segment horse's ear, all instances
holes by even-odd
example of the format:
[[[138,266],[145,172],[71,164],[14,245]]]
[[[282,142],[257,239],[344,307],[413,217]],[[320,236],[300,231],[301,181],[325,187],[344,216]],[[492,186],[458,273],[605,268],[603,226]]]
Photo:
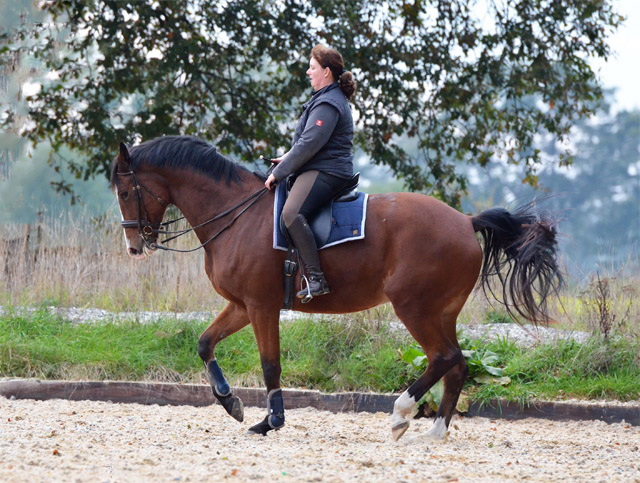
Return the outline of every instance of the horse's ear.
[[[130,171],[130,159],[128,150],[126,145],[121,142],[119,147],[120,149],[119,154],[117,159],[118,161],[118,171]]]

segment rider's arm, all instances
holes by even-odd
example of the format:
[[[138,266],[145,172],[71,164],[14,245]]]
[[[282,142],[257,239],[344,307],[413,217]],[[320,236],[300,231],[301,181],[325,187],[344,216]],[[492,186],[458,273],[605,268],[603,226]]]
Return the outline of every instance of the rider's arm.
[[[295,172],[315,155],[328,141],[337,123],[339,114],[336,108],[326,103],[322,103],[317,106],[310,112],[303,132],[298,140],[273,171],[273,174],[277,181],[281,181],[290,174]]]

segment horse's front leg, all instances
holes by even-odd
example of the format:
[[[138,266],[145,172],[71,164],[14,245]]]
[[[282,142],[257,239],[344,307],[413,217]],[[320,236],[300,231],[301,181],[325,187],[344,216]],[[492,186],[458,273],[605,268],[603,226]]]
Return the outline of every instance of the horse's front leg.
[[[244,417],[244,408],[241,399],[233,395],[231,389],[224,376],[221,369],[216,360],[214,350],[217,343],[249,324],[249,317],[245,309],[233,303],[229,303],[225,308],[211,324],[201,335],[198,342],[198,352],[205,365],[206,373],[214,395],[229,414],[238,421],[242,422]]]
[[[254,434],[266,435],[270,430],[277,430],[284,426],[285,419],[284,414],[284,406],[282,392],[280,385],[281,366],[280,361],[279,316],[279,307],[273,310],[261,309],[248,310],[254,331],[260,354],[262,366],[267,392],[267,415],[264,420],[250,428],[247,432]]]

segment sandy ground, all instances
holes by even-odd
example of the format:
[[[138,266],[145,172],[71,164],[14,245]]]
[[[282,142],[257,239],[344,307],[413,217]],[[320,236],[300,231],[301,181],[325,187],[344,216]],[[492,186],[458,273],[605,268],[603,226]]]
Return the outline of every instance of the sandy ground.
[[[68,481],[114,482],[119,481],[217,481],[222,479],[280,481],[514,481],[611,481],[640,482],[640,428],[623,423],[610,425],[599,421],[561,422],[533,419],[514,421],[456,417],[452,423],[449,436],[441,442],[427,441],[421,437],[431,425],[431,420],[416,420],[398,444],[390,441],[389,414],[346,413],[336,414],[310,409],[288,410],[286,427],[265,437],[245,435],[247,428],[264,417],[264,409],[246,408],[245,423],[236,423],[218,406],[199,408],[187,406],[174,407],[94,402],[11,400],[0,397],[0,480],[9,482]]]

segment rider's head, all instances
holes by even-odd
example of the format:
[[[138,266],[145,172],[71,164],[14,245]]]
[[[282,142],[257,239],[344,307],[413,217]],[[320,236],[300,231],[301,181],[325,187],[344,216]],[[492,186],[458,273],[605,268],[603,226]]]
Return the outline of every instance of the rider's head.
[[[356,90],[356,83],[351,72],[344,70],[344,61],[341,54],[336,50],[328,47],[322,44],[318,44],[311,50],[310,65],[317,63],[321,69],[329,69],[332,77],[332,81],[337,81],[341,89],[347,98],[350,99]],[[314,79],[310,73],[312,84],[315,90]]]

